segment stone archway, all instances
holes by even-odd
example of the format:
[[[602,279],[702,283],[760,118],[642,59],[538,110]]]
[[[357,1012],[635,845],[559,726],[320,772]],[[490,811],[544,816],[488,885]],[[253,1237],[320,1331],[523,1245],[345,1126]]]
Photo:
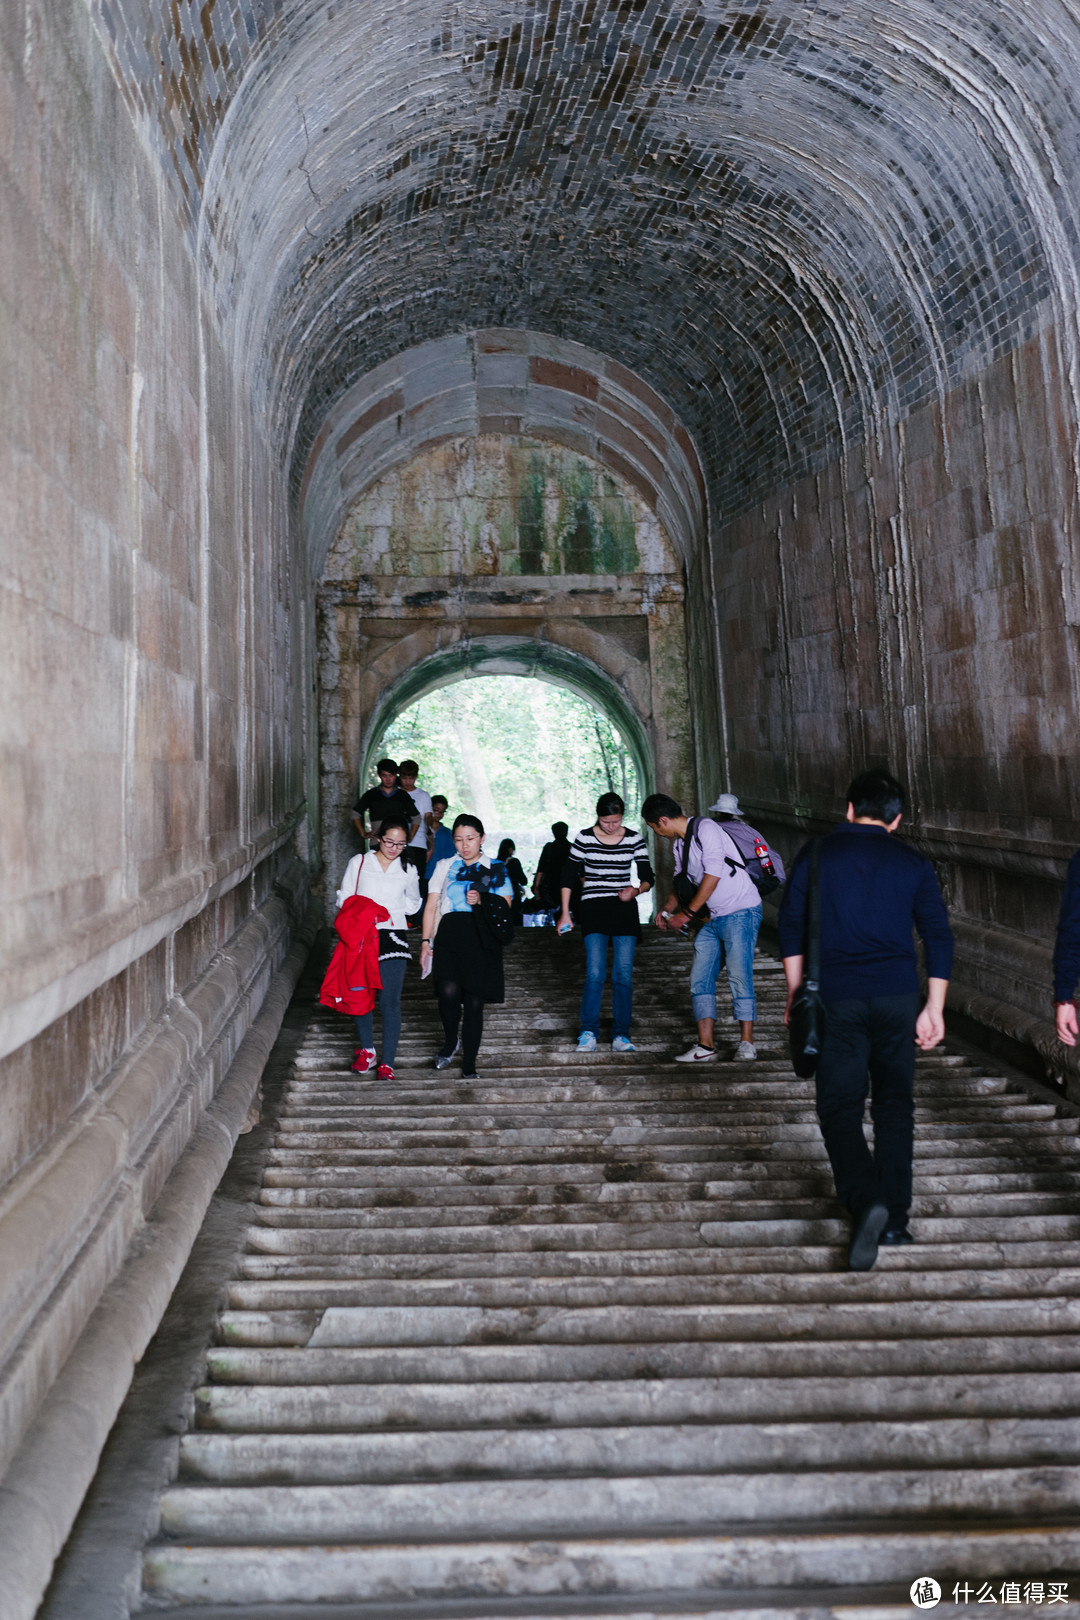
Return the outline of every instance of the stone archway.
[[[503,675],[544,680],[580,695],[604,713],[620,732],[641,783],[651,783],[657,778],[653,751],[647,728],[619,685],[595,663],[570,649],[532,637],[482,636],[464,639],[430,656],[407,672],[374,709],[361,749],[361,778],[369,776],[381,747],[380,738],[393,717],[431,692],[469,678]]]
[[[653,510],[629,481],[581,451],[527,434],[491,434],[441,440],[386,474],[355,498],[340,524],[319,590],[320,786],[322,846],[328,884],[335,881],[356,845],[349,812],[379,733],[389,718],[430,689],[478,672],[537,675],[577,691],[610,716],[626,740],[642,781],[692,799],[695,774],[688,686],[682,561]]]

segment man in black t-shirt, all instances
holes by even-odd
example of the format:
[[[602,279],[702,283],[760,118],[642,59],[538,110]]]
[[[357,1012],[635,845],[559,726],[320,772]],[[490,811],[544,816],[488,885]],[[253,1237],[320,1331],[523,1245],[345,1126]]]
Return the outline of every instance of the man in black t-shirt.
[[[383,821],[393,815],[405,821],[410,829],[410,837],[415,834],[421,818],[412,797],[397,785],[398,764],[389,758],[383,758],[376,767],[381,785],[371,788],[361,795],[353,808],[352,818],[355,826],[363,839],[376,842]]]
[[[571,845],[568,835],[568,823],[559,821],[551,825],[552,840],[543,846],[532,885],[532,891],[544,909],[555,910],[559,908],[563,872],[570,854]]]

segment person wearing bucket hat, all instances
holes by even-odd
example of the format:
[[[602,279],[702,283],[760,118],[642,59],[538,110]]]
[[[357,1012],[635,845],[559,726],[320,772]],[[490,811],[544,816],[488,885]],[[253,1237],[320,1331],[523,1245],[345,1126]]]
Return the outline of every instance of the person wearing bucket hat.
[[[737,796],[731,793],[721,793],[706,813],[718,820],[736,846],[755,885],[762,894],[769,894],[786,880],[784,864],[778,852],[770,847],[760,832],[746,822],[741,813]]]
[[[730,793],[721,793],[715,803],[709,806],[707,812],[709,814],[722,814],[737,817],[741,816],[737,796]]]

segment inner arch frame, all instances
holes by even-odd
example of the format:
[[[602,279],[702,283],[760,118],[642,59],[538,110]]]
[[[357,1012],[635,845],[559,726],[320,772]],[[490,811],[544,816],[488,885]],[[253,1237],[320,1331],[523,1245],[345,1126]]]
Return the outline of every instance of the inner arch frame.
[[[380,751],[381,739],[394,717],[432,692],[468,679],[503,675],[539,679],[573,692],[603,712],[621,734],[645,793],[654,782],[654,757],[646,726],[625,694],[605,671],[581,654],[536,637],[494,635],[468,637],[423,659],[406,671],[381,697],[372,714],[361,743],[361,780],[366,782]]]

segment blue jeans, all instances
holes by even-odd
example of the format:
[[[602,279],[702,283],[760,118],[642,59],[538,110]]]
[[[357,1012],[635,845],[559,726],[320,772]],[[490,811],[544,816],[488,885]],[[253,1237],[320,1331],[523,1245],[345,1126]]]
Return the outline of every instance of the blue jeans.
[[[756,1012],[753,984],[753,958],[756,940],[762,918],[762,908],[760,904],[723,916],[710,918],[696,936],[690,986],[695,1020],[715,1019],[717,1010],[716,993],[717,978],[725,956],[735,1021],[753,1022]]]
[[[580,1031],[599,1035],[599,1019],[607,966],[607,946],[610,937],[613,950],[612,983],[613,1037],[629,1036],[632,1010],[633,963],[637,940],[635,935],[609,936],[603,933],[587,933],[584,937],[586,961],[586,976],[580,1011]]]

